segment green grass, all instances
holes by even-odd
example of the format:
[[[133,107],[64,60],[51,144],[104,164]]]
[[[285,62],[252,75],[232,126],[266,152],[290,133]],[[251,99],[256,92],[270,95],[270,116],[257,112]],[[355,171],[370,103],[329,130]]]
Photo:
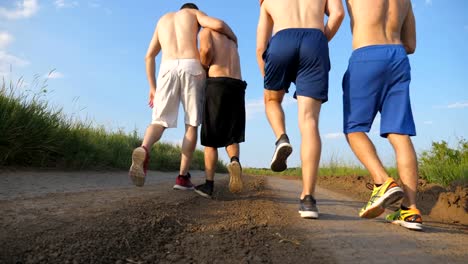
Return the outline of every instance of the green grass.
[[[355,166],[342,164],[331,164],[329,163],[319,167],[319,176],[368,176],[369,172],[365,169],[359,166]],[[301,168],[289,168],[282,172],[274,172],[269,169],[265,168],[245,168],[244,171],[245,173],[255,175],[262,175],[285,176],[294,176],[301,177],[302,173]],[[394,178],[399,178],[395,168],[387,168],[387,172]]]
[[[443,141],[439,142],[433,142],[430,150],[423,151],[419,156],[419,177],[430,183],[434,183],[446,186],[451,184],[462,185],[468,185],[468,141],[462,137],[455,148],[450,148],[447,142]],[[359,175],[368,176],[369,172],[361,166],[357,166],[340,161],[333,156],[329,162],[320,166],[319,171],[319,176],[342,176]],[[265,168],[260,169],[256,168],[244,168],[245,173],[256,175],[284,175],[302,177],[301,168],[290,168],[282,172],[277,173]],[[398,180],[399,176],[396,167],[386,167],[387,173]]]
[[[24,90],[23,80],[19,78],[17,82],[2,80],[0,90],[0,166],[33,167],[69,169],[102,169],[107,168],[128,169],[131,163],[131,154],[134,148],[141,144],[141,140],[137,135],[137,131],[126,133],[122,131],[108,131],[102,126],[96,126],[88,122],[84,122],[66,116],[61,108],[51,107],[47,101],[47,87],[45,82],[40,82],[38,77],[35,77],[31,90]],[[178,171],[180,162],[180,147],[159,142],[152,147],[150,169],[168,171]],[[194,156],[191,169],[204,170],[204,156],[202,151],[196,149]],[[219,172],[226,172],[226,167],[222,162],[218,162],[217,167]]]
[[[423,151],[420,156],[419,161],[420,164],[419,169],[421,177],[429,182],[439,183],[446,186],[453,183],[462,184],[468,184],[468,141],[463,138],[460,138],[456,147],[451,149],[446,141],[437,142],[433,142],[431,150]]]

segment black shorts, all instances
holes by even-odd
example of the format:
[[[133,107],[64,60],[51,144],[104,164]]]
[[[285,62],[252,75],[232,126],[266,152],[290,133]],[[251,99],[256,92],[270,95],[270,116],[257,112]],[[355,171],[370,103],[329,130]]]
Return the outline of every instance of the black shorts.
[[[213,78],[208,78],[205,93],[205,100],[202,125],[201,128],[201,145],[216,148],[225,147],[235,143],[245,142],[245,124],[246,120],[245,105],[245,91],[247,84],[245,81],[226,77],[217,77]]]

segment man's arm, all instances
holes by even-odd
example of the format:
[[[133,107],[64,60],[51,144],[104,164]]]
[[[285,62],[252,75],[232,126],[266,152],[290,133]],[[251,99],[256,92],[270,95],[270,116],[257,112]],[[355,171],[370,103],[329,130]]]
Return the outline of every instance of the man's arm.
[[[328,17],[328,20],[324,28],[324,33],[328,40],[329,42],[332,39],[338,30],[344,18],[345,14],[343,6],[341,0],[327,0],[325,12]]]
[[[158,36],[158,26],[156,26],[153,36],[148,49],[145,57],[146,69],[147,78],[149,83],[150,88],[149,95],[149,103],[148,103],[151,108],[153,108],[153,102],[154,94],[156,90],[156,83],[155,72],[156,68],[155,63],[155,58],[159,53],[161,51],[161,47]]]
[[[211,64],[213,57],[213,53],[212,49],[213,47],[210,29],[204,29],[200,32],[199,36],[200,48],[200,60],[205,69],[208,69]]]
[[[401,40],[404,46],[407,53],[408,54],[412,54],[415,52],[416,46],[416,29],[414,13],[413,12],[411,2],[409,2],[409,8],[408,13],[403,24],[401,32]]]
[[[263,5],[260,8],[259,23],[258,21],[257,32],[256,55],[259,68],[263,77],[265,74],[264,70],[265,64],[262,56],[266,49],[269,41],[271,37],[274,23],[271,17],[268,13]]]
[[[223,21],[206,15],[206,14],[200,11],[196,11],[196,14],[198,22],[202,27],[211,29],[225,35],[230,39],[234,41],[237,46],[237,38],[230,27]]]

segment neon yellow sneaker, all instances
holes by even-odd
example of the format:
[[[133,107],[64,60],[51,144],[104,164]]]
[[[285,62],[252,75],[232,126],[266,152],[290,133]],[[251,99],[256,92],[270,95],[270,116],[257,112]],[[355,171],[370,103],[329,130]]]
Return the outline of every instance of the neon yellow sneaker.
[[[373,218],[377,217],[382,214],[385,210],[385,208],[395,205],[400,202],[404,195],[403,191],[395,181],[391,178],[390,178],[379,187],[374,186],[372,194],[367,204],[360,210],[359,215],[362,218]]]
[[[399,225],[411,230],[418,230],[418,231],[423,229],[422,224],[422,219],[421,214],[419,210],[414,208],[410,208],[409,210],[404,210],[400,208],[400,209],[386,216],[386,220],[391,223]]]

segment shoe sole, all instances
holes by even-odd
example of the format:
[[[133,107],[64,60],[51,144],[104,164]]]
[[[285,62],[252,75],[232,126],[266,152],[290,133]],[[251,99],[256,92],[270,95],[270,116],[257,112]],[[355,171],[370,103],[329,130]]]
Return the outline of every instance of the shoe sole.
[[[418,231],[422,231],[423,229],[422,224],[418,223],[412,223],[401,220],[389,221],[388,219],[387,221],[393,224],[399,225],[408,229]]]
[[[319,215],[318,212],[310,211],[298,211],[300,214],[302,218],[309,219],[317,219]]]
[[[194,190],[194,187],[187,187],[179,185],[177,185],[177,184],[173,186],[173,189],[176,190]]]
[[[237,193],[241,192],[243,188],[242,173],[240,164],[237,162],[233,162],[228,165],[228,170],[230,178],[229,185],[229,189],[231,193]]]
[[[360,215],[361,218],[365,218],[369,219],[378,217],[379,216],[383,213],[384,213],[386,207],[387,208],[396,205],[403,199],[404,195],[404,194],[403,190],[399,187],[394,187],[389,190],[381,197],[374,203],[374,205],[370,207]]]
[[[195,192],[201,196],[205,198],[212,199],[212,196],[209,195],[203,192],[196,189],[194,189]]]
[[[292,152],[292,145],[288,143],[281,143],[277,148],[272,159],[271,165],[270,166],[272,171],[276,172],[280,172],[286,170],[287,166],[287,162],[286,164],[287,159]]]
[[[140,148],[137,148],[133,151],[132,156],[132,164],[129,170],[129,175],[132,182],[132,183],[138,187],[142,187],[144,185],[145,181],[145,176],[144,169],[143,165],[146,157],[146,153],[144,149]]]

